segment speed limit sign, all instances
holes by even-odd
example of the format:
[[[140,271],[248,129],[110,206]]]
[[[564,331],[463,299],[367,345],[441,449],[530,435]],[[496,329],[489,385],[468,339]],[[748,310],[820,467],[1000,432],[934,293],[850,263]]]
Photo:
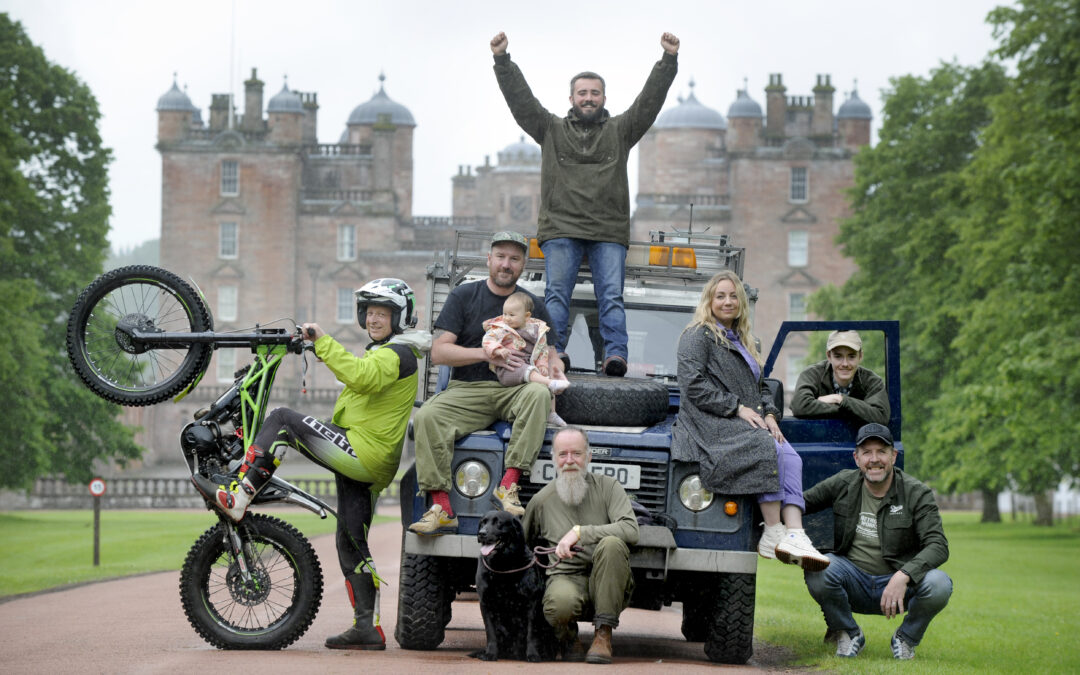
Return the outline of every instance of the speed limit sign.
[[[89,484],[89,490],[92,496],[99,497],[105,494],[106,490],[106,484],[104,480],[100,478],[93,478]]]

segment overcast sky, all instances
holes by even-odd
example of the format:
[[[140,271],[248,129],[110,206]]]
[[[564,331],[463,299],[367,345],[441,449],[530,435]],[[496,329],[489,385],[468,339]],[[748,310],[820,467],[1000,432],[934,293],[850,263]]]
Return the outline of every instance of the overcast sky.
[[[764,107],[764,90],[770,73],[781,73],[789,95],[811,95],[817,74],[831,74],[837,108],[857,79],[859,96],[875,110],[874,131],[880,125],[881,93],[893,75],[924,75],[943,60],[975,65],[995,46],[985,15],[995,6],[1008,3],[992,0],[743,0],[591,1],[566,3],[519,3],[509,0],[444,2],[413,0],[382,1],[186,0],[0,0],[0,9],[19,21],[49,60],[74,71],[93,90],[103,114],[102,136],[116,158],[111,166],[112,244],[127,247],[160,236],[161,164],[156,149],[156,102],[172,85],[174,72],[207,121],[211,93],[236,92],[242,113],[242,83],[256,66],[264,86],[264,103],[281,89],[287,75],[289,88],[319,94],[319,142],[336,143],[353,108],[371,98],[384,71],[386,94],[409,108],[417,123],[414,135],[414,215],[447,216],[451,211],[451,180],[459,165],[481,165],[520,135],[495,83],[488,40],[500,30],[508,34],[510,52],[544,106],[561,115],[568,107],[568,78],[581,70],[595,70],[607,79],[608,108],[615,114],[629,106],[661,52],[659,35],[666,30],[680,37],[679,72],[665,109],[675,106],[694,80],[697,100],[725,115],[745,77],[751,97]],[[631,191],[636,194],[636,157],[631,165]]]

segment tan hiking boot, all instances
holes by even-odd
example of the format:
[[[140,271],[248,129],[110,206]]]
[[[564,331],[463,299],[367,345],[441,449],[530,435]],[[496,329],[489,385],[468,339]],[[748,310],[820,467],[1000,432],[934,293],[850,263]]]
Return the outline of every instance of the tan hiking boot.
[[[435,536],[446,534],[456,534],[458,527],[458,518],[448,516],[439,504],[434,504],[420,519],[409,526],[409,530],[420,535]]]
[[[586,656],[586,662],[594,664],[609,664],[612,660],[612,630],[611,626],[605,625],[596,626],[593,642]]]
[[[505,488],[500,485],[494,492],[494,496],[500,504],[501,508],[515,516],[520,517],[524,515],[524,508],[521,503],[519,497],[519,487],[517,483],[512,483],[509,488]]]

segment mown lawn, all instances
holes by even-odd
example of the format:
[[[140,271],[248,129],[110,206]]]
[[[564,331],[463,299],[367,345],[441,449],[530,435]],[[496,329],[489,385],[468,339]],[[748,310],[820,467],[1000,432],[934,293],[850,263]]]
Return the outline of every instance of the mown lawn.
[[[888,643],[900,619],[855,615],[868,640],[863,652],[854,661],[835,657],[835,646],[822,644],[825,626],[820,610],[806,591],[799,569],[763,560],[759,567],[755,637],[795,650],[795,664],[838,672],[879,673],[1055,673],[1080,672],[1080,563],[1080,523],[1076,519],[1047,528],[1035,527],[1028,522],[979,523],[977,513],[957,512],[942,515],[950,545],[950,560],[942,567],[954,581],[954,592],[948,607],[935,619],[917,650],[914,664],[894,661]]]
[[[206,511],[162,510],[102,510],[100,518],[100,566],[93,567],[93,514],[91,510],[25,511],[0,512],[0,597],[34,591],[81,582],[158,571],[179,570],[189,549],[201,533],[216,523],[216,518]],[[331,515],[325,521],[305,511],[278,509],[271,514],[290,522],[309,537],[334,531],[335,521]]]

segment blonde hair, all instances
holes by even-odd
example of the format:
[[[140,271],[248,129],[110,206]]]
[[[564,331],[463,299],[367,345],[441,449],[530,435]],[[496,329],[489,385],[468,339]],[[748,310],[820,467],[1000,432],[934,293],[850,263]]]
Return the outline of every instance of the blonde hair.
[[[703,289],[692,319],[684,331],[699,327],[703,327],[711,332],[718,344],[728,346],[730,342],[719,325],[711,306],[718,286],[721,281],[728,280],[734,285],[739,307],[738,314],[733,323],[733,331],[738,335],[740,343],[744,346],[759,365],[763,365],[763,359],[756,346],[756,342],[751,334],[751,324],[748,298],[742,281],[733,271],[725,270],[714,275],[707,283]]]
[[[518,303],[522,308],[524,312],[531,314],[534,308],[534,303],[529,294],[519,291],[508,296],[504,303],[504,307],[512,301]]]

